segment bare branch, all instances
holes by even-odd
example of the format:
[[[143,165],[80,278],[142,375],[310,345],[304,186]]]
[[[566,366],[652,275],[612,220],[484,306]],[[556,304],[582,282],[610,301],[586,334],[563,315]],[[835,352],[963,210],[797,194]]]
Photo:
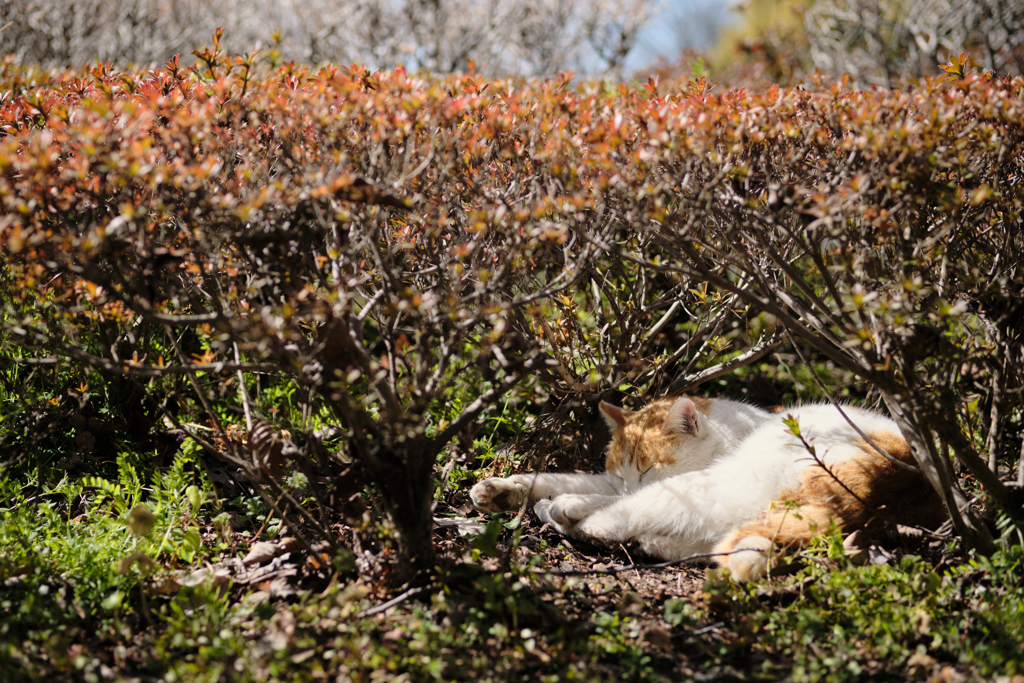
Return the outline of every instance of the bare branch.
[[[768,338],[762,338],[753,346],[745,352],[734,358],[701,371],[692,375],[687,375],[676,380],[671,384],[668,393],[672,394],[689,392],[699,385],[723,376],[757,361],[782,344],[783,338],[781,334]]]

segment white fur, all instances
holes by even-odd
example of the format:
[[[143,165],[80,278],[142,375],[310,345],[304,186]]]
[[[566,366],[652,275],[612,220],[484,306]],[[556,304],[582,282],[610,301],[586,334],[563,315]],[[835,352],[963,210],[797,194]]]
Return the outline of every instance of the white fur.
[[[608,473],[594,474],[535,473],[514,475],[507,478],[488,478],[477,483],[471,490],[471,498],[474,506],[481,510],[489,512],[498,512],[503,510],[518,509],[528,497],[531,502],[551,498],[564,494],[597,494],[616,500],[624,491],[624,481],[619,477]],[[502,506],[498,505],[495,499],[504,493],[509,504]]]
[[[524,479],[533,481],[533,496],[538,516],[564,534],[608,543],[637,542],[645,552],[670,561],[710,553],[716,544],[740,524],[753,520],[786,489],[799,484],[804,470],[816,462],[804,444],[783,424],[788,414],[797,419],[800,432],[823,462],[830,465],[862,452],[856,443],[861,436],[835,406],[812,405],[787,409],[773,415],[734,401],[714,400],[708,416],[701,415],[699,429],[675,454],[678,463],[650,477],[623,467],[619,473],[599,475],[521,475],[507,479],[487,479],[470,491],[475,505],[486,510],[488,487],[521,486]],[[757,578],[767,571],[769,540],[753,536],[741,542],[737,553],[728,563],[738,578]],[[841,410],[865,433],[883,430],[898,434],[898,428],[888,417],[846,406]]]
[[[699,425],[696,429],[696,433],[689,436],[672,455],[676,463],[651,472],[643,473],[631,468],[623,467],[615,474],[624,481],[622,493],[633,493],[659,480],[663,480],[683,473],[705,469],[716,460],[737,448],[743,438],[759,425],[771,418],[771,414],[742,402],[725,399],[712,400],[708,416],[698,415]],[[669,419],[671,420],[677,406],[688,399],[682,398],[673,405]],[[672,430],[674,425],[666,425],[668,430]]]
[[[518,508],[527,497],[534,502],[566,494],[599,494],[603,499],[592,499],[591,504],[595,509],[616,501],[616,497],[635,492],[656,481],[689,471],[704,469],[716,458],[736,447],[743,436],[770,417],[769,413],[744,403],[725,399],[712,401],[708,416],[699,415],[700,427],[674,455],[677,463],[645,474],[627,466],[615,471],[597,474],[571,473],[536,473],[515,475],[505,478],[488,478],[477,483],[470,492],[472,502],[480,511],[495,512]],[[495,499],[504,493],[510,504],[503,507],[495,504]],[[606,414],[605,419],[614,431],[616,423]]]
[[[783,421],[789,414],[797,419],[802,435],[825,464],[832,464],[862,452],[854,442],[860,437],[834,406],[812,405],[785,410],[765,421],[741,441],[736,449],[718,459],[705,469],[679,475],[653,483],[596,512],[567,530],[572,534],[610,543],[636,541],[647,553],[671,560],[707,553],[730,531],[745,522],[752,520],[785,490],[800,483],[803,471],[816,462],[801,441],[791,434]],[[886,417],[846,406],[843,410],[864,432],[883,430],[898,433],[896,425]],[[555,497],[550,514],[557,517],[560,497]]]

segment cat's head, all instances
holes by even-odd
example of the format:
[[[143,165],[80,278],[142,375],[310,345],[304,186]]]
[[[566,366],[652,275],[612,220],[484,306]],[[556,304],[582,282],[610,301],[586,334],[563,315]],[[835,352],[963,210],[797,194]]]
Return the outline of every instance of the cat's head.
[[[725,449],[718,430],[708,417],[711,399],[682,397],[657,399],[638,411],[630,411],[605,402],[600,403],[600,410],[612,434],[606,457],[606,471],[620,477],[629,484],[645,484],[660,477],[704,468]]]

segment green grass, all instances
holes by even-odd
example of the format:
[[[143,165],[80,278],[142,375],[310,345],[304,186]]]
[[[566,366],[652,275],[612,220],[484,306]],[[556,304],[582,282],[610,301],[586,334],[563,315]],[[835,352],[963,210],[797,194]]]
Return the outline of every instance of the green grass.
[[[271,601],[265,591],[212,578],[168,592],[155,589],[159,576],[185,575],[202,566],[245,554],[254,535],[233,532],[227,519],[243,520],[265,540],[281,535],[282,526],[265,499],[248,493],[218,502],[195,443],[187,439],[172,456],[132,449],[126,428],[117,421],[118,390],[89,377],[96,393],[88,409],[113,425],[116,455],[63,469],[58,464],[71,447],[74,432],[50,434],[36,444],[22,434],[7,440],[8,446],[25,445],[26,456],[6,463],[0,473],[0,668],[8,681],[62,680],[233,681],[411,680],[665,681],[703,675],[772,680],[843,681],[926,678],[950,667],[974,680],[1024,673],[1024,555],[1019,528],[1007,517],[1000,519],[1007,547],[990,558],[975,558],[939,568],[911,555],[890,566],[851,567],[844,562],[839,537],[828,537],[806,553],[812,560],[794,576],[741,586],[710,570],[703,585],[652,593],[634,585],[644,573],[559,577],[561,563],[623,562],[623,555],[557,545],[531,518],[493,518],[479,538],[446,537],[440,547],[434,588],[379,615],[365,612],[391,597],[384,577],[356,573],[352,552],[328,584],[294,581],[295,595]],[[482,416],[478,430],[448,447],[437,463],[435,500],[456,509],[467,503],[467,491],[483,472],[504,474],[523,467],[524,453],[508,447],[539,418],[518,406],[523,396],[513,392],[507,402]],[[7,364],[0,394],[4,426],[32,424],[33,417],[55,411],[73,420],[86,409],[85,402],[49,408],[48,382],[83,383],[75,373],[29,375]],[[253,401],[277,408],[280,423],[318,427],[331,421],[315,404],[303,415],[293,386],[286,381],[249,381]],[[806,367],[782,359],[769,371],[783,401],[820,399],[820,391]],[[746,367],[707,389],[737,396],[758,387],[755,369]],[[819,363],[817,370],[827,384],[847,386],[846,397],[863,399],[862,387],[843,383],[843,372]],[[386,538],[375,516],[359,530],[379,553]],[[302,498],[310,483],[293,471],[281,486]],[[431,432],[462,409],[458,396],[430,426]],[[219,417],[237,421],[238,406],[229,406]]]
[[[732,637],[723,637],[715,654],[722,661],[745,661],[750,668],[778,674],[788,668],[791,680],[855,681],[879,677],[912,677],[910,668],[919,662],[931,662],[932,675],[945,665],[980,677],[1011,676],[1024,672],[1024,551],[1017,545],[986,558],[977,558],[940,572],[917,556],[907,555],[894,565],[857,567],[815,562],[794,576],[767,586],[763,584],[735,585],[717,571],[708,571],[705,604],[697,610],[677,600],[666,605],[666,619],[674,624],[693,626],[718,620],[731,624]]]
[[[0,627],[0,666],[11,680],[39,680],[56,674],[91,681],[115,675],[173,681],[238,680],[318,681],[326,672],[359,680],[501,680],[526,675],[542,680],[672,680],[696,671],[738,672],[750,678],[846,681],[933,675],[946,666],[980,679],[1024,672],[1024,552],[1019,545],[941,570],[912,555],[891,566],[848,567],[838,551],[839,538],[826,539],[809,554],[818,558],[792,577],[739,586],[712,570],[700,592],[662,598],[642,613],[628,610],[629,588],[616,577],[561,579],[547,569],[569,550],[539,546],[497,572],[483,561],[519,544],[523,531],[519,524],[493,519],[484,538],[464,541],[465,560],[443,559],[437,587],[420,599],[411,599],[382,614],[361,618],[360,614],[385,599],[367,582],[341,578],[323,590],[301,589],[291,600],[270,602],[262,591],[207,581],[169,595],[155,594],[142,579],[148,573],[192,568],[232,551],[214,532],[220,511],[211,502],[211,489],[185,449],[165,471],[146,471],[142,460],[120,455],[117,479],[68,478],[51,487],[0,477],[3,508],[0,512],[0,607],[6,616]],[[652,646],[643,635],[652,626],[671,632],[671,649]],[[152,511],[151,529],[132,517],[140,504]],[[227,507],[244,513],[244,499]]]
[[[143,576],[176,567],[194,565],[204,551],[198,525],[201,513],[207,520],[209,488],[186,450],[181,451],[167,470],[148,473],[151,480],[144,485],[133,457],[123,454],[117,458],[118,480],[112,481],[95,476],[67,477],[52,486],[41,485],[37,480],[17,481],[10,472],[0,473],[0,610],[6,616],[0,624],[0,668],[31,679],[42,672],[27,664],[33,660],[44,659],[61,671],[90,669],[91,661],[86,655],[82,661],[69,655],[75,640],[90,638],[109,643],[118,642],[138,627],[146,608],[139,582]]]

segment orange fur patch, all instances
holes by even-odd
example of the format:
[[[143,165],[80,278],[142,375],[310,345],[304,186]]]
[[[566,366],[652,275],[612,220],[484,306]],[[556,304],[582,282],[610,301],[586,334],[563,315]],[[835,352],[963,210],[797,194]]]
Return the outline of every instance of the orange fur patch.
[[[676,464],[676,460],[671,456],[678,444],[680,437],[663,435],[661,431],[671,407],[679,397],[669,397],[655,400],[638,411],[624,413],[625,425],[620,429],[616,429],[606,457],[606,470],[610,472],[618,472],[624,464],[628,464],[641,472]],[[689,396],[698,412],[704,415],[708,414],[714,399]]]
[[[945,520],[946,511],[939,497],[921,474],[909,471],[893,463],[863,439],[857,439],[860,454],[829,467],[828,471],[818,465],[807,468],[799,486],[783,492],[775,502],[755,520],[738,527],[716,546],[715,553],[730,553],[739,541],[750,535],[758,535],[772,540],[776,547],[804,546],[833,522],[846,534],[856,529],[874,530],[890,522],[932,528]],[[909,446],[901,436],[885,431],[875,431],[866,435],[882,452],[899,461],[915,464]],[[723,555],[716,558],[720,564],[727,564],[729,558]]]

